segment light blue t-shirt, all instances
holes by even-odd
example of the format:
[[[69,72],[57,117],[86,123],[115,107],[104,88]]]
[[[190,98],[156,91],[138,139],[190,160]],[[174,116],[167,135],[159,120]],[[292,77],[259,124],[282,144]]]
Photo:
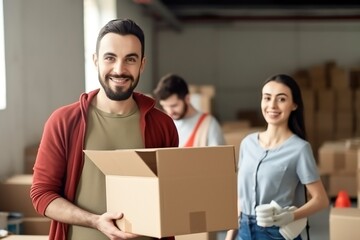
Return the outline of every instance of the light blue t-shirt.
[[[240,200],[240,206],[242,213],[250,215],[255,215],[255,206],[263,204],[267,204],[274,200],[282,207],[291,206],[299,206],[304,203],[304,191],[303,184],[308,184],[316,181],[320,178],[310,144],[294,134],[278,147],[271,149],[265,149],[259,144],[258,133],[252,133],[242,140],[240,147],[240,158],[238,174],[238,189]]]

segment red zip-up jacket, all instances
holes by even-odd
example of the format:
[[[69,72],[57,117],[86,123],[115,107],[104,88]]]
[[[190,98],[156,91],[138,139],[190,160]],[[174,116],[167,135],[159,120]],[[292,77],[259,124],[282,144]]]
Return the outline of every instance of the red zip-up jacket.
[[[82,94],[78,102],[59,108],[52,113],[45,125],[36,160],[34,167],[33,182],[31,187],[30,194],[34,207],[40,214],[45,215],[45,211],[50,202],[57,198],[62,197],[73,203],[77,187],[84,163],[84,156],[83,152],[88,110],[92,100],[100,89],[91,92]],[[140,113],[140,125],[145,148],[178,147],[178,133],[172,119],[164,113],[155,107],[155,101],[151,98],[139,93],[134,93],[133,97],[139,107]],[[69,225],[53,220],[51,224],[49,235],[49,240],[66,240]],[[175,239],[171,237],[165,239]]]

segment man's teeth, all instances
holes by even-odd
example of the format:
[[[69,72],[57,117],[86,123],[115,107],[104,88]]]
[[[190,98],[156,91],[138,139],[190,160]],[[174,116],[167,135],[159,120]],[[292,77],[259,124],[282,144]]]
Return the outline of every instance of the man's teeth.
[[[118,82],[124,82],[128,80],[128,78],[110,78],[111,81]]]

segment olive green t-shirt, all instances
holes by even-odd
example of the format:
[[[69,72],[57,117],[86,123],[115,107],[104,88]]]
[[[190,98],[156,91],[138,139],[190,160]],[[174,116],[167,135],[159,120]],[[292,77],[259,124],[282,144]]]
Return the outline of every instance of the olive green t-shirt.
[[[90,105],[89,110],[84,149],[99,150],[132,149],[144,147],[140,126],[140,113],[137,106],[127,115],[112,114],[104,112]],[[74,203],[81,208],[96,214],[102,214],[106,212],[106,201],[105,176],[85,155],[85,160],[84,165],[77,190]],[[105,235],[98,230],[74,225],[70,225],[69,230],[68,239],[72,239],[77,240],[81,239],[92,240],[102,240],[108,239]],[[153,239],[144,237],[138,239]]]

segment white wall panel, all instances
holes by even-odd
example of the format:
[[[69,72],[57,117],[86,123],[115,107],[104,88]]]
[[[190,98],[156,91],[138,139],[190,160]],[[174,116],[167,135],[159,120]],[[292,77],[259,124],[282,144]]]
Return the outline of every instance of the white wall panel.
[[[344,21],[340,22],[300,21],[275,21],[271,22],[244,22],[221,24],[187,24],[182,32],[178,33],[167,29],[161,29],[158,34],[158,78],[168,72],[174,72],[181,75],[192,84],[214,84],[218,92],[215,98],[215,114],[222,120],[232,120],[236,118],[236,114],[239,110],[252,109],[259,109],[261,87],[264,80],[269,76],[280,73],[292,74],[297,69],[309,67],[314,64],[321,64],[329,60],[334,60],[343,67],[352,67],[360,65],[360,50],[357,46],[360,41],[360,21],[354,22]]]

